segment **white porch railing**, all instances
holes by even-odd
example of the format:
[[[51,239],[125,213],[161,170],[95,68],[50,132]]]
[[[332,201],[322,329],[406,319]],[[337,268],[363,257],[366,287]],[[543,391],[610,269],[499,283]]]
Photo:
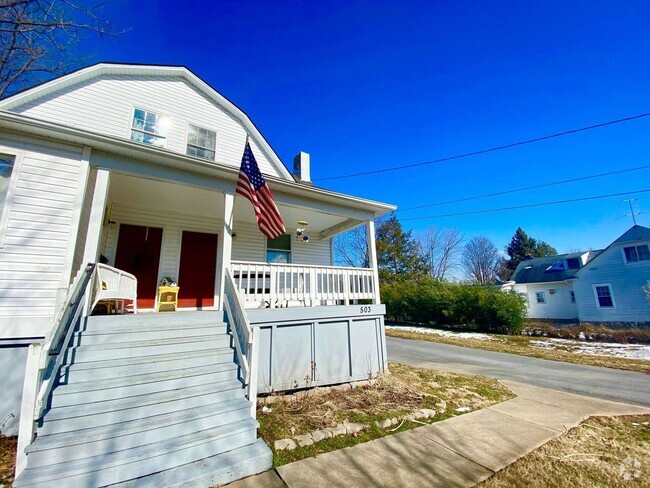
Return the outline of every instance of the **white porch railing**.
[[[251,417],[256,418],[257,395],[258,353],[255,337],[255,330],[251,326],[246,314],[242,300],[236,286],[230,269],[226,269],[224,289],[224,308],[231,330],[238,360],[247,390],[247,397],[251,403]]]
[[[374,285],[374,270],[367,268],[356,268],[324,266],[315,266],[292,264],[274,264],[253,262],[233,261],[231,267],[233,279],[240,296],[247,307],[265,307],[308,306],[348,304],[355,300],[374,300],[378,292]]]

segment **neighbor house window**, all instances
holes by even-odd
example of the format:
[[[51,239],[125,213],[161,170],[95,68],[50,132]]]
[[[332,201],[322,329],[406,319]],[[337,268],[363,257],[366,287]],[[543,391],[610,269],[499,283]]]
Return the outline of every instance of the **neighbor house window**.
[[[648,245],[640,245],[638,246],[625,247],[624,250],[626,262],[630,262],[643,261],[650,260],[650,253]]]
[[[169,121],[168,117],[163,117],[152,112],[135,108],[131,130],[131,139],[135,141],[159,147],[165,147],[166,143]]]
[[[274,239],[267,240],[266,261],[270,263],[291,263],[291,235],[286,234]]]
[[[2,215],[5,207],[9,184],[14,166],[15,157],[10,155],[0,154],[0,215]]]
[[[215,159],[216,133],[212,131],[191,125],[189,125],[188,129],[187,146],[186,155],[193,156],[200,158],[213,161]]]
[[[569,258],[571,259],[567,259],[567,265],[568,269],[579,269],[580,267],[580,259],[578,258]]]
[[[570,302],[572,303],[576,303],[575,292],[572,290],[570,290]]]
[[[536,292],[536,302],[539,304],[547,303],[545,301],[545,293],[543,292]]]
[[[614,308],[614,300],[612,290],[610,284],[603,284],[601,285],[593,285],[595,295],[597,303],[599,308]]]

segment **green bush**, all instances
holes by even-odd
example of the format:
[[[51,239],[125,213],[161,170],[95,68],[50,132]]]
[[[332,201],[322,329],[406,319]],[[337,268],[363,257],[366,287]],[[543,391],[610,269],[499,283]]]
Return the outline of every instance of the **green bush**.
[[[387,307],[386,318],[393,321],[450,327],[469,328],[476,331],[515,334],[522,329],[526,315],[526,308],[523,298],[513,293],[504,293],[499,288],[473,285],[446,283],[427,278],[416,280],[404,280],[381,284],[382,301]]]

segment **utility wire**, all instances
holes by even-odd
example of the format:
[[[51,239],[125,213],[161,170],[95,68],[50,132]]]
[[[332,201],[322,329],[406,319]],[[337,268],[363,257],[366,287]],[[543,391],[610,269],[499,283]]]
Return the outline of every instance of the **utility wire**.
[[[545,206],[563,204],[584,201],[613,197],[638,193],[650,192],[650,189],[643,189],[645,190],[640,190],[602,195],[564,200],[514,206],[463,212],[436,215],[419,217],[414,217],[399,219],[403,221],[421,220],[430,219],[476,214],[480,214],[520,209]]]
[[[314,181],[321,181],[341,179],[363,176],[382,173],[397,171],[409,168],[417,167],[455,160],[502,150],[533,143],[599,128],[634,120],[650,116],[649,112],[588,126],[521,141],[453,156],[446,157],[424,162],[385,168],[381,169],[364,172],[320,178],[315,178]]]
[[[398,208],[395,212],[404,212],[424,208],[468,201],[497,196],[535,189],[543,188],[557,185],[570,183],[608,176],[646,169],[650,168],[650,165],[646,165],[642,166],[592,175],[553,182],[514,189],[485,194],[440,202],[405,208]]]

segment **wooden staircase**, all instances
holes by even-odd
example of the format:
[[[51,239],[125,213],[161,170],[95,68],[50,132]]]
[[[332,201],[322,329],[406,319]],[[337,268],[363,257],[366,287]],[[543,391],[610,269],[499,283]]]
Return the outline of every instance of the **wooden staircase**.
[[[221,484],[270,469],[272,461],[271,451],[256,434],[258,423],[251,415],[251,404],[246,398],[227,327],[222,321],[223,312],[181,312],[177,313],[91,317],[75,332],[46,412],[39,421],[35,439],[27,448],[27,467],[15,481],[14,487],[49,486],[84,487],[117,486],[124,487],[193,486],[206,487]]]

